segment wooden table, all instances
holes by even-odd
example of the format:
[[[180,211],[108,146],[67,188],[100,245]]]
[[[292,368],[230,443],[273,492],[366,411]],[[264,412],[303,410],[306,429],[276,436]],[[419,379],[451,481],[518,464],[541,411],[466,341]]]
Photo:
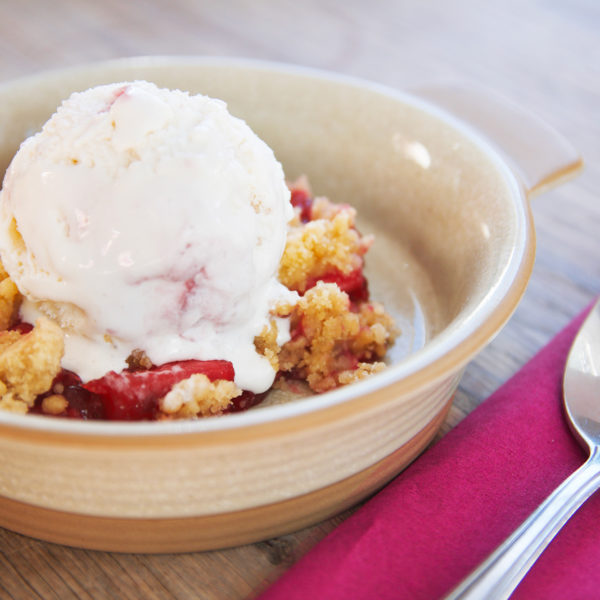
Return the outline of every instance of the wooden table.
[[[538,237],[537,260],[529,288],[509,324],[467,370],[441,436],[520,367],[600,291],[600,202],[596,194],[600,184],[600,5],[596,0],[549,1],[545,0],[455,0],[451,2],[387,0],[364,2],[357,0],[237,0],[233,1],[153,0],[146,2],[79,0],[0,0],[0,82],[45,69],[116,57],[153,54],[228,55],[266,59],[308,65],[371,79],[400,89],[442,79],[472,80],[515,100],[555,126],[581,151],[588,167],[578,179],[533,201],[533,209]],[[61,547],[0,530],[0,598],[226,598],[254,597],[345,517],[341,516],[295,534],[240,548],[197,554],[146,556],[96,552]]]

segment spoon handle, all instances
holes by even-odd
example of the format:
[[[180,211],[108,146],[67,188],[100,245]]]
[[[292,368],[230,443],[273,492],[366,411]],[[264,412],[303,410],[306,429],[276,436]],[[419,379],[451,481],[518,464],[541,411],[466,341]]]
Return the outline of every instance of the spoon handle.
[[[499,600],[508,598],[541,553],[566,522],[591,494],[600,487],[600,451],[595,447],[588,460],[556,489],[546,499],[513,534],[447,596],[446,600],[493,598]]]

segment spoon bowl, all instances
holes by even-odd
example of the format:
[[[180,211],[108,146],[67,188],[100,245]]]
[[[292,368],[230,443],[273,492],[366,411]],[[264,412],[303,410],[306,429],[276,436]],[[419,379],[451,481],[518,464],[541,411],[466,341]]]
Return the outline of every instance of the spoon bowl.
[[[583,445],[589,448],[591,454],[598,451],[600,444],[600,300],[592,310],[571,349],[567,363],[563,384],[565,409],[570,427]]]

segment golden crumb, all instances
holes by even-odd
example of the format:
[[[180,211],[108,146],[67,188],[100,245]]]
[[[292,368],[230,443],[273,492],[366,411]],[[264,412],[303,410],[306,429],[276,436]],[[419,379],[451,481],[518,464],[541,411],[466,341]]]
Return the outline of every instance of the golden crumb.
[[[55,302],[48,300],[38,301],[30,301],[31,306],[38,312],[42,314],[60,326],[62,330],[68,333],[73,332],[78,332],[84,330],[88,327],[87,320],[88,318],[82,309],[71,303],[63,302]],[[110,344],[110,339],[105,341]]]
[[[360,362],[356,369],[340,372],[337,377],[339,384],[346,385],[359,381],[375,373],[381,372],[386,366],[384,362],[366,363]]]
[[[8,233],[11,239],[12,245],[19,254],[22,254],[26,252],[26,246],[22,236],[20,232],[15,218],[13,217],[9,225]]]
[[[370,237],[362,237],[354,227],[355,212],[352,208],[342,206],[330,219],[318,219],[290,229],[285,249],[280,263],[279,274],[280,281],[289,288],[303,293],[309,286],[309,282],[335,270],[347,274],[361,267],[363,263],[363,256],[373,241]]]
[[[14,323],[21,300],[21,296],[15,284],[10,278],[0,263],[0,331],[6,330]]]
[[[7,348],[13,344],[17,341],[21,339],[22,335],[20,332],[13,330],[7,330],[3,331],[0,331],[0,354]]]
[[[278,355],[280,348],[277,343],[278,329],[275,321],[271,320],[270,325],[264,327],[260,335],[255,337],[254,342],[257,353],[266,357],[275,371],[279,371],[279,364]]]
[[[14,331],[0,332],[0,380],[4,385],[6,389],[4,396],[9,396],[11,400],[22,401],[29,407],[33,406],[36,396],[49,390],[55,377],[60,369],[60,362],[64,349],[64,336],[59,326],[45,318],[39,318],[31,332],[21,335]]]
[[[378,303],[365,302],[360,304],[358,311],[360,327],[358,335],[352,340],[351,349],[354,354],[362,361],[366,361],[381,360],[385,355],[388,349],[400,333],[393,319],[385,310],[382,304]]]
[[[41,408],[43,413],[53,415],[59,415],[65,412],[68,406],[68,401],[63,395],[59,394],[53,394],[46,397],[42,400]]]
[[[296,304],[295,301],[288,300],[286,301],[280,300],[270,312],[273,316],[278,317],[284,318],[290,316]]]
[[[242,394],[242,390],[236,386],[233,382],[225,380],[210,381],[205,374],[196,374],[174,385],[172,389],[159,401],[159,409],[166,416],[173,418],[188,418],[221,414],[229,405],[232,399]]]
[[[127,356],[126,362],[129,369],[134,370],[146,370],[151,368],[154,366],[152,362],[143,350],[138,349],[134,349],[128,357]]]
[[[1,410],[18,414],[25,414],[28,412],[29,408],[28,404],[21,399],[15,396],[11,393],[4,393],[0,398],[0,410]]]

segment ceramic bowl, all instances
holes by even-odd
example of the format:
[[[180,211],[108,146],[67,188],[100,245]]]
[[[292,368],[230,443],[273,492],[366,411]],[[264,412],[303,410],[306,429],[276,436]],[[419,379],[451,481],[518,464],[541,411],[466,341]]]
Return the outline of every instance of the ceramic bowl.
[[[481,101],[472,94],[441,87],[421,92],[464,111],[503,146],[520,162],[521,175],[484,133],[424,99],[345,77],[287,66],[233,60],[159,57],[113,61],[34,76],[0,85],[0,174],[4,171],[20,142],[39,127],[70,92],[113,81],[148,79],[161,86],[199,92],[226,100],[232,113],[243,118],[274,150],[290,180],[306,173],[316,194],[356,206],[361,231],[377,236],[366,266],[373,298],[384,302],[403,332],[388,358],[389,368],[367,380],[326,394],[300,398],[270,398],[261,406],[240,414],[187,422],[139,423],[78,422],[41,416],[0,414],[0,526],[45,540],[82,547],[117,551],[160,552],[212,549],[251,542],[294,531],[346,509],[383,486],[427,446],[444,420],[465,364],[484,347],[510,317],[526,287],[534,259],[534,231],[527,196],[576,172],[581,161],[556,135],[518,111]],[[511,126],[523,139],[543,141],[543,152],[520,154],[519,138],[510,136]]]

